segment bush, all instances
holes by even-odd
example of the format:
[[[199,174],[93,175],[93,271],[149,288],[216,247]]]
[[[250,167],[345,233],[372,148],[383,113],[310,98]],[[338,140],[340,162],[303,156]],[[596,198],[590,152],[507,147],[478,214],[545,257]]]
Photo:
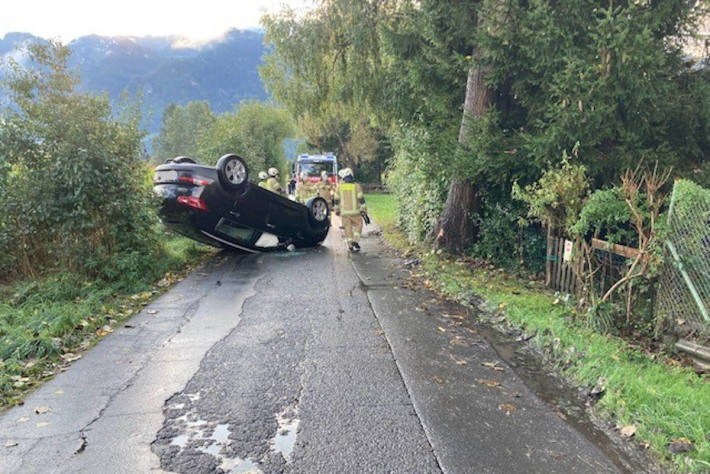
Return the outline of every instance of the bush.
[[[443,169],[445,159],[439,151],[444,149],[432,145],[429,132],[422,127],[402,127],[394,141],[395,155],[387,176],[388,186],[396,197],[399,211],[398,224],[411,242],[416,242],[429,238],[435,227],[437,219],[445,202],[448,184]]]
[[[520,217],[526,213],[524,207],[519,203],[489,197],[484,199],[482,211],[478,224],[478,238],[471,249],[471,254],[477,257],[484,258],[499,266],[514,270],[524,268],[533,273],[543,271],[545,267],[546,239],[542,228],[538,225],[521,225]]]
[[[67,71],[68,48],[55,43],[28,47],[33,64],[25,67],[15,66],[5,82],[13,106],[3,109],[3,125],[0,129],[0,207],[4,210],[0,217],[0,273],[33,276],[46,270],[61,268],[97,276],[108,276],[115,261],[114,255],[133,253],[148,255],[157,250],[158,242],[153,224],[158,221],[149,204],[150,191],[145,185],[141,141],[144,134],[138,129],[138,116],[116,119],[106,97],[96,97],[74,91],[78,80]]]

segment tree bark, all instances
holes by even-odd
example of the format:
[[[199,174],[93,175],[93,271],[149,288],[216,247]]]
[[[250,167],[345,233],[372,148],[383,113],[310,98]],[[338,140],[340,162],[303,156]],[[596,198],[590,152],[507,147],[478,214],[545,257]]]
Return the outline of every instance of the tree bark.
[[[450,184],[445,207],[438,221],[434,246],[452,252],[461,252],[470,246],[474,241],[476,230],[472,215],[480,210],[480,199],[477,187],[467,179],[454,179]],[[464,109],[460,129],[458,143],[466,149],[471,121],[484,115],[492,103],[493,91],[485,83],[486,79],[490,73],[489,67],[482,63],[475,48],[472,54],[473,63],[468,73]]]

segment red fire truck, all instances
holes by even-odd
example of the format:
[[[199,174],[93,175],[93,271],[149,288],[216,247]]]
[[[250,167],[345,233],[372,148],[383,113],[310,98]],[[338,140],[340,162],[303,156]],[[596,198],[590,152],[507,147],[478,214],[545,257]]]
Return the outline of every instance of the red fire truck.
[[[295,168],[295,175],[298,179],[303,171],[306,173],[310,182],[315,183],[321,180],[321,175],[322,171],[326,171],[331,182],[337,186],[337,178],[338,166],[336,154],[328,153],[320,155],[302,154],[297,157]]]

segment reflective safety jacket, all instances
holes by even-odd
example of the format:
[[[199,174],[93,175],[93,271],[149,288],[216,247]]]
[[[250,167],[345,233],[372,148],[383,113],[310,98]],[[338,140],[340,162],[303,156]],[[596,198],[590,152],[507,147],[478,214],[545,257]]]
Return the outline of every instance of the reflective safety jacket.
[[[296,197],[297,201],[305,204],[309,199],[317,194],[316,189],[308,182],[301,182],[303,181],[297,183],[296,188]]]
[[[366,207],[365,203],[364,194],[359,183],[341,183],[338,188],[338,194],[335,201],[335,209],[340,211],[342,216],[355,215],[360,214],[361,211],[366,211]]]
[[[266,189],[267,189],[273,192],[281,194],[282,190],[280,182],[274,177],[269,177],[267,181],[266,182]]]
[[[330,206],[332,198],[333,188],[331,183],[327,181],[319,181],[315,186],[317,190],[318,196],[326,200],[326,201]]]

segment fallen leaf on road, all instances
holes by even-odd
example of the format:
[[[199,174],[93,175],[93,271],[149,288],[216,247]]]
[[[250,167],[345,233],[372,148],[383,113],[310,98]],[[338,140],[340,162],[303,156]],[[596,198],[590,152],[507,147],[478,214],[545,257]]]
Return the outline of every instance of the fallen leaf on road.
[[[457,345],[466,346],[468,345],[466,341],[460,336],[456,336],[452,339],[451,339],[449,343],[452,345]]]
[[[49,423],[47,422],[38,422],[37,424],[36,422],[36,427],[45,427],[49,425]]]
[[[452,356],[452,360],[458,365],[464,366],[462,365],[467,365],[467,360],[457,359]]]
[[[440,326],[436,328],[441,332],[446,332],[446,329]]]
[[[483,366],[487,368],[492,369],[496,371],[503,372],[505,371],[505,369],[499,366],[497,362],[490,362],[486,361],[481,364]]]
[[[693,443],[686,438],[682,437],[676,439],[669,443],[669,448],[670,452],[674,454],[678,454],[688,452],[693,449]]]
[[[443,378],[438,376],[434,376],[433,375],[432,380],[438,384],[442,385],[448,382]]]
[[[158,311],[156,310],[148,310],[147,313],[153,315],[158,313]]]
[[[517,410],[518,409],[514,406],[510,404],[500,404],[498,408],[502,411],[507,415],[509,415]]]
[[[441,315],[446,318],[456,319],[463,320],[465,319],[465,316],[461,315],[453,314],[449,314],[445,313]]]
[[[620,429],[620,433],[623,437],[628,438],[633,437],[636,432],[637,429],[635,425],[629,425]]]
[[[18,445],[18,443],[17,442],[12,440],[8,440],[5,444],[4,446],[7,448],[14,447]]]
[[[477,379],[478,383],[493,388],[499,387],[501,385],[500,382],[494,381],[495,380],[483,379]]]
[[[380,329],[376,329],[378,330],[375,330],[375,334],[378,335],[382,335],[384,334],[384,330]]]
[[[18,419],[17,420],[18,423],[22,423],[26,422],[30,420],[30,418],[28,417],[23,416]]]
[[[69,352],[68,353],[62,354],[61,357],[65,362],[71,362],[79,359],[83,356],[80,354],[76,354]]]
[[[55,394],[60,396],[64,394],[64,391],[60,389],[55,391]]]
[[[34,412],[37,414],[43,414],[51,411],[51,408],[47,406],[37,406],[39,407],[35,407]]]

